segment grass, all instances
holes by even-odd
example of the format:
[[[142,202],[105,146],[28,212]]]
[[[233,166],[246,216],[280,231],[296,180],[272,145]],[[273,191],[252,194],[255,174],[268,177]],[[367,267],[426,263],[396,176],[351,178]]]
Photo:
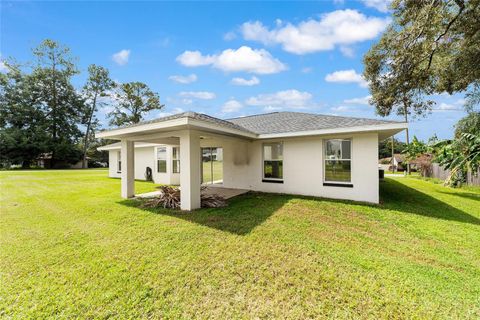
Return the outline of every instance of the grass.
[[[206,161],[202,163],[203,168],[202,175],[203,173],[202,182],[208,183],[211,183],[211,181],[215,181],[222,180],[223,178],[223,161]],[[213,180],[212,177],[212,166],[213,168]]]
[[[139,209],[136,202],[119,198],[120,180],[107,178],[105,170],[79,170],[51,171],[30,171],[0,172],[1,191],[0,256],[1,283],[0,288],[0,317],[5,318],[353,318],[376,318],[409,319],[413,318],[476,319],[480,318],[480,188],[450,189],[434,183],[413,178],[387,178],[381,185],[382,204],[378,206],[351,202],[272,194],[248,194],[231,200],[229,207],[221,209],[203,209],[190,213]],[[154,190],[153,184],[136,181],[137,193]]]

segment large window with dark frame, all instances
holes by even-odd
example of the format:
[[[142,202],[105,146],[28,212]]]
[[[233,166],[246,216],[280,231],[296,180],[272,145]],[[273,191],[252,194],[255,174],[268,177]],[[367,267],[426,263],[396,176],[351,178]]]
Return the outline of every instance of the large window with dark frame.
[[[263,181],[282,182],[283,180],[283,143],[279,142],[272,143],[263,143]]]
[[[324,174],[324,180],[326,183],[330,182],[343,184],[347,184],[351,183],[351,139],[331,139],[325,141]]]
[[[117,154],[117,172],[120,173],[121,171],[121,151],[118,151]]]
[[[157,150],[157,172],[162,173],[166,173],[167,171],[167,151],[166,147],[158,147]]]
[[[173,147],[172,150],[172,172],[175,173],[180,173],[180,153],[179,147]]]

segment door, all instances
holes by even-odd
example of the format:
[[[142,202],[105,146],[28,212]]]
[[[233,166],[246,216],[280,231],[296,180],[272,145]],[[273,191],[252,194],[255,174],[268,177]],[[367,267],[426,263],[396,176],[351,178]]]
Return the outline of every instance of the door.
[[[201,148],[202,164],[201,168],[202,172],[202,184],[206,184],[223,183],[223,148],[213,147]]]

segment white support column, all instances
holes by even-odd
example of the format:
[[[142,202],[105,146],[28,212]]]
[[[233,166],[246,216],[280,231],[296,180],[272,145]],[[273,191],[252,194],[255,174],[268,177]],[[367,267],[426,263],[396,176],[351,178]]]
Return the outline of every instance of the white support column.
[[[135,175],[134,158],[134,141],[121,140],[121,194],[122,198],[131,198],[135,195],[134,184]]]
[[[200,187],[201,183],[200,176],[200,167],[201,163],[200,154],[200,138],[197,133],[190,131],[185,131],[180,136],[180,186],[181,190],[180,194],[181,198],[181,210],[192,210],[201,207],[200,198]]]

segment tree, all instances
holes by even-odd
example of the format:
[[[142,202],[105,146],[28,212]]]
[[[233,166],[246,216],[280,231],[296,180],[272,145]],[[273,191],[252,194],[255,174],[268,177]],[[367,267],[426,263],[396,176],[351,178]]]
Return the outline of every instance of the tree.
[[[108,70],[102,67],[93,64],[88,67],[89,77],[83,88],[82,93],[85,100],[85,112],[82,123],[86,126],[83,142],[82,168],[86,167],[87,152],[89,149],[89,145],[94,138],[94,132],[98,125],[98,120],[95,114],[100,106],[104,105],[105,101],[101,99],[107,97],[109,92],[114,86],[114,82],[110,79]]]
[[[164,105],[160,104],[159,98],[158,94],[152,91],[146,84],[139,82],[128,82],[130,83],[120,84],[114,97],[118,104],[112,112],[108,114],[110,121],[110,125],[120,126],[138,123],[142,120],[144,115],[150,111],[163,109]]]
[[[434,93],[463,91],[478,86],[480,78],[480,68],[475,67],[480,59],[480,33],[478,29],[480,12],[479,0],[466,1],[460,0],[405,1],[395,0],[391,6],[393,10],[393,21],[377,44],[373,46],[364,58],[365,69],[364,76],[368,83],[372,96],[371,103],[375,105],[378,114],[386,116],[394,112],[403,116],[407,122],[409,115],[418,116],[428,114],[435,102],[425,98]],[[407,145],[409,140],[407,129]]]
[[[379,157],[380,159],[390,157],[392,156],[392,139],[388,138],[379,142]],[[394,148],[393,149],[393,153],[400,153],[404,150],[405,146],[405,143],[393,138],[393,144]]]
[[[33,93],[33,89],[35,84],[32,77],[22,72],[19,65],[13,63],[5,62],[8,72],[0,74],[0,161],[4,167],[13,164],[21,164],[23,168],[28,168],[33,160],[34,160],[42,153],[46,152],[46,142],[48,139],[45,129],[44,115],[37,107],[37,102]]]
[[[71,77],[78,73],[74,63],[74,59],[70,55],[70,49],[52,40],[47,39],[42,42],[33,52],[37,59],[37,63],[34,68],[31,76],[34,82],[34,94],[36,97],[36,107],[44,113],[46,125],[46,130],[50,136],[47,142],[47,149],[51,156],[51,164],[53,168],[58,160],[69,162],[75,162],[80,159],[81,153],[76,144],[81,135],[81,133],[77,125],[80,123],[83,112],[84,105],[82,100],[71,83]]]
[[[435,156],[434,160],[446,169],[450,169],[450,174],[445,183],[446,185],[455,186],[461,185],[464,182],[466,174],[469,170],[473,175],[477,174],[480,166],[480,112],[471,112],[469,115],[459,120],[455,127],[455,138],[451,140],[440,141],[434,145],[434,152]]]

